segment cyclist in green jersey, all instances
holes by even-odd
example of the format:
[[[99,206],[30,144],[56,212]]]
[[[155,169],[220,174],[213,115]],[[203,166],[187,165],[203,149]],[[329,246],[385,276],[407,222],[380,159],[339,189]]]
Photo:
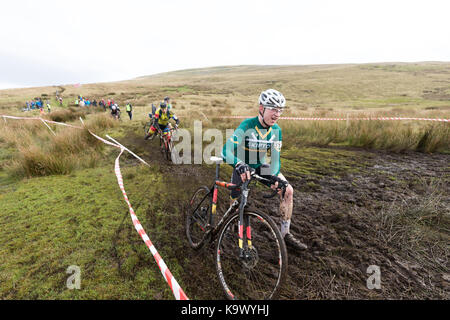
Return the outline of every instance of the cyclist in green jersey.
[[[294,237],[289,231],[293,209],[293,189],[286,179],[280,171],[280,153],[282,145],[282,132],[280,127],[276,124],[286,104],[284,96],[276,90],[272,89],[268,89],[260,94],[259,101],[259,116],[247,119],[243,121],[223,147],[222,156],[225,161],[234,167],[231,182],[238,185],[250,178],[249,168],[255,169],[258,174],[268,178],[272,183],[272,188],[276,188],[280,183],[286,186],[284,195],[280,194],[280,211],[282,215],[281,228],[281,233],[285,240],[286,244],[300,250],[306,250],[307,246]],[[231,191],[231,198],[234,199],[239,196],[239,191]],[[270,165],[266,163],[266,155],[270,154]]]

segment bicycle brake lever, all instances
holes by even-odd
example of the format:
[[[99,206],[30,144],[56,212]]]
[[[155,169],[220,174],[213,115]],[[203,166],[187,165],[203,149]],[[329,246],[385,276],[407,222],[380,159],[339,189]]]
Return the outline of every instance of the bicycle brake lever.
[[[263,195],[263,198],[271,198],[275,197],[278,193],[278,192],[282,190],[282,198],[284,198],[286,190],[286,187],[279,188],[279,187],[275,189],[274,189],[272,193],[268,195]]]
[[[279,190],[278,189],[274,189],[272,193],[267,195],[263,195],[263,198],[269,199],[267,198],[273,198],[277,194]]]

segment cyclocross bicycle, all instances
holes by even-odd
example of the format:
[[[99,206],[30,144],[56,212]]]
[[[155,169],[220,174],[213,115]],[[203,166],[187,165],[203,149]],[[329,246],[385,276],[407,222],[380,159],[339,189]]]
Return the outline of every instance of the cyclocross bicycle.
[[[172,161],[172,152],[174,149],[174,144],[172,140],[172,132],[178,129],[174,128],[170,128],[168,127],[163,130],[158,130],[158,135],[160,139],[160,148],[161,152],[165,158],[169,161]]]
[[[191,248],[198,250],[206,244],[212,243],[218,239],[215,251],[215,259],[217,274],[227,299],[249,299],[256,300],[277,298],[286,277],[288,262],[286,247],[280,232],[273,220],[265,213],[253,208],[247,207],[249,189],[248,188],[249,183],[254,180],[266,183],[270,181],[258,175],[251,168],[251,179],[239,186],[219,180],[219,170],[222,159],[215,157],[210,158],[216,165],[216,174],[214,183],[211,187],[203,186],[196,190],[184,212],[185,218],[186,235]],[[215,221],[219,186],[231,190],[240,190],[240,197],[232,203],[219,222],[215,225]],[[280,189],[276,189],[269,195],[263,195],[264,198],[273,198]]]
[[[177,131],[177,128],[171,128],[167,127],[162,131],[158,129],[157,134],[160,140],[160,148],[161,152],[166,159],[170,161],[174,160],[172,159],[175,155],[173,154],[174,148],[174,144],[172,140],[173,131]],[[147,136],[149,131],[152,124],[152,122],[149,122],[144,125],[144,131],[146,136]]]

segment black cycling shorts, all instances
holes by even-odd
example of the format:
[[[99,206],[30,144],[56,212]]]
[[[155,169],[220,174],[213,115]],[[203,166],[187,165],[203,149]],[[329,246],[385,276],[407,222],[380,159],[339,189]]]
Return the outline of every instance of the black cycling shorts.
[[[236,170],[233,170],[232,176],[231,179],[231,183],[239,186],[243,183],[242,182],[240,175],[236,173]],[[230,195],[231,199],[234,200],[238,198],[240,194],[240,191],[236,190],[231,190]]]

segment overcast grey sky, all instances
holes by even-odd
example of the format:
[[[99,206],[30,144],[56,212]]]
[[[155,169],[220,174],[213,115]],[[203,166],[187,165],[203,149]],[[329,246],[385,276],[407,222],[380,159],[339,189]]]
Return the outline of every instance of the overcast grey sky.
[[[5,0],[0,2],[0,88],[113,81],[180,69],[225,65],[258,64],[308,64],[353,63],[396,61],[450,61],[450,1],[446,0],[396,0],[356,1],[350,0],[328,1],[324,0],[306,1],[201,0],[129,1],[102,0],[52,1]]]

